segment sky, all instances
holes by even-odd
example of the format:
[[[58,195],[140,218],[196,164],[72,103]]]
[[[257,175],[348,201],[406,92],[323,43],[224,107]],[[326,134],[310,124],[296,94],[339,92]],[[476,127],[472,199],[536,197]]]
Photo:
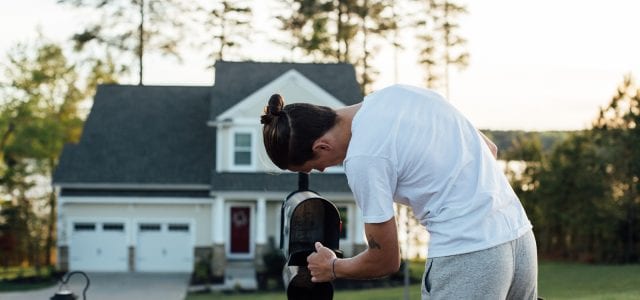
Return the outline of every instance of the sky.
[[[463,70],[454,70],[451,75],[449,100],[479,128],[499,130],[576,130],[588,128],[602,106],[608,104],[625,75],[631,73],[640,79],[640,1],[628,0],[483,0],[479,1],[459,0],[467,7],[469,14],[461,18],[461,34],[468,39],[468,50],[471,56],[469,67]],[[49,40],[63,43],[80,28],[88,18],[87,14],[56,4],[56,0],[24,0],[16,1],[0,0],[0,63],[5,62],[7,50],[16,43],[33,41],[38,27]],[[145,85],[210,85],[214,83],[212,71],[205,68],[205,56],[193,54],[186,57],[181,64],[170,58],[150,57],[145,63]],[[423,86],[423,74],[416,62],[416,47],[406,35],[402,41],[404,48],[394,60],[393,49],[382,47],[374,59],[374,66],[381,71],[373,86],[374,90],[396,83]],[[265,37],[257,37],[243,53],[257,61],[281,61],[283,54],[272,48]],[[256,28],[262,29],[277,26],[270,14],[273,9],[267,1],[253,1]],[[395,61],[398,65],[397,77],[394,71]]]

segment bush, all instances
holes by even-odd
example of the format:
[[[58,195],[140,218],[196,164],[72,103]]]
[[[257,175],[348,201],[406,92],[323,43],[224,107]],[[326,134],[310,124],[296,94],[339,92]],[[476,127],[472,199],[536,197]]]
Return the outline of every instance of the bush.
[[[259,288],[263,290],[273,289],[277,289],[281,290],[285,287],[282,278],[282,273],[286,260],[280,249],[275,246],[275,242],[273,237],[270,237],[268,242],[269,246],[266,252],[263,256],[263,261],[265,265],[265,272],[258,275],[258,280]],[[269,284],[269,282],[276,282],[273,284]]]
[[[204,284],[209,282],[210,280],[211,274],[211,270],[209,261],[205,260],[199,260],[194,267],[194,269],[191,280],[191,284]]]

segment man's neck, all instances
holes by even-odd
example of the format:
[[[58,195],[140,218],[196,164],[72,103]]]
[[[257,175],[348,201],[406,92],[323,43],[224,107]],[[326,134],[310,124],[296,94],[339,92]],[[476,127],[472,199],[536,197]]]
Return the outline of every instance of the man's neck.
[[[361,107],[361,103],[341,108],[336,110],[337,116],[337,121],[335,126],[336,132],[334,133],[339,140],[344,152],[344,155],[346,155],[346,151],[351,138],[351,128],[352,122],[356,114]]]
[[[344,126],[348,127],[349,131],[350,131],[352,121],[361,106],[361,102],[353,105],[344,107],[336,110],[337,115],[338,119],[337,125],[340,126]]]

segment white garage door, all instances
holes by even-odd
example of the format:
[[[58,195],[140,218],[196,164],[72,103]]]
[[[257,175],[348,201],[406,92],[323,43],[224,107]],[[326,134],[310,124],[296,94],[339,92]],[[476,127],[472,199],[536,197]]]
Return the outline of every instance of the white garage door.
[[[71,239],[69,247],[69,264],[70,270],[95,271],[128,271],[128,256],[125,225],[123,222],[75,222],[72,224]]]
[[[146,222],[138,224],[138,229],[136,251],[136,270],[145,272],[192,272],[193,268],[194,255],[192,233],[193,228],[187,223],[163,223]]]

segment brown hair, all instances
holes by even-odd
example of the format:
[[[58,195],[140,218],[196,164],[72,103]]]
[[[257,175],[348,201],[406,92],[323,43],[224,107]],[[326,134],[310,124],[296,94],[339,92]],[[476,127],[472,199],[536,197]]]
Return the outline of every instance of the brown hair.
[[[285,106],[283,97],[278,94],[274,94],[270,98],[261,118],[261,124],[263,124],[263,140],[266,151],[273,163],[281,169],[286,169],[291,166],[299,166],[313,158],[313,153],[312,146],[315,141],[335,125],[337,117],[336,112],[332,109],[325,106],[321,106],[305,103],[298,103],[290,104]]]

